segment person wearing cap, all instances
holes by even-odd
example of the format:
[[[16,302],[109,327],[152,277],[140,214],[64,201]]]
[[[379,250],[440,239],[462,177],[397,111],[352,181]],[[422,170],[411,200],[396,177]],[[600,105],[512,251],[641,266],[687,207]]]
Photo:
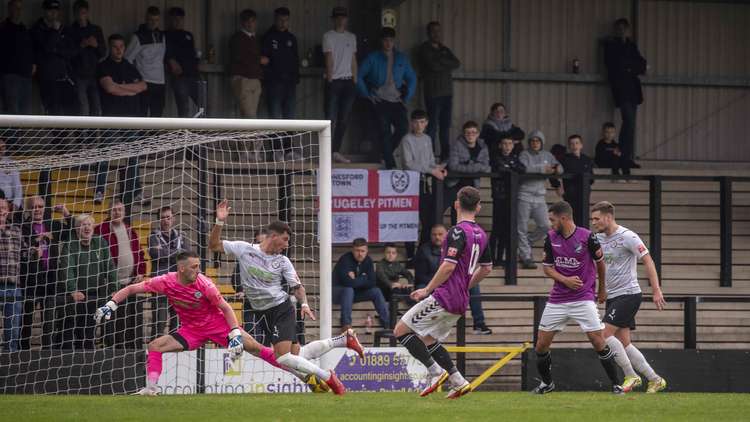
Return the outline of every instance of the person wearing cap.
[[[0,65],[0,90],[5,114],[31,114],[32,84],[32,76],[35,70],[31,33],[21,20],[23,11],[23,5],[21,0],[10,0],[8,4],[8,12],[7,17],[0,25],[0,57],[5,58]]]
[[[68,27],[64,26],[60,19],[60,2],[56,0],[44,0],[43,5],[44,15],[36,22],[31,31],[34,55],[34,61],[37,66],[37,71],[36,75],[38,80],[42,105],[46,114],[53,115],[72,115],[77,114],[77,107],[71,60],[78,54],[78,48],[74,43]]]
[[[198,106],[198,83],[199,75],[198,66],[199,60],[197,56],[193,34],[184,30],[184,24],[185,10],[179,7],[173,7],[168,10],[169,22],[169,29],[165,32],[166,44],[166,58],[167,68],[178,112],[178,117],[191,117],[190,110],[190,99]]]
[[[146,13],[146,22],[140,25],[137,31],[133,34],[125,52],[125,59],[134,65],[142,76],[147,85],[147,89],[140,97],[140,115],[146,117],[162,117],[165,99],[165,76],[164,61],[166,50],[166,44],[163,32],[159,28],[161,11],[155,6],[149,6]]]
[[[78,48],[78,52],[72,62],[80,115],[85,116],[89,115],[96,116],[101,115],[101,106],[98,83],[96,78],[97,64],[106,56],[107,50],[101,27],[89,22],[89,3],[85,0],[77,0],[73,6],[76,21],[72,24],[70,30],[74,43]]]
[[[396,31],[388,26],[381,29],[382,50],[371,53],[365,58],[360,67],[357,77],[357,90],[360,96],[367,98],[373,103],[374,111],[379,121],[382,140],[382,155],[387,169],[394,169],[396,165],[393,153],[408,129],[407,109],[405,103],[412,99],[416,89],[416,75],[406,55],[395,48]]]
[[[339,152],[342,144],[350,114],[356,95],[357,65],[356,55],[357,47],[356,36],[347,30],[348,16],[348,10],[344,7],[338,6],[333,9],[331,17],[334,22],[334,29],[327,31],[323,36],[322,46],[325,57],[326,73],[325,106],[326,118],[331,121],[333,129],[332,142],[333,161],[341,163],[348,163],[352,162]]]

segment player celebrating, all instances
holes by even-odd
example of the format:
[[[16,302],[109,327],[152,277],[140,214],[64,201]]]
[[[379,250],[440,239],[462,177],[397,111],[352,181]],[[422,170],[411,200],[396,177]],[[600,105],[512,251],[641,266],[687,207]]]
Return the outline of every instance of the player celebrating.
[[[181,326],[175,333],[162,336],[149,343],[147,361],[147,385],[136,394],[152,396],[157,394],[157,383],[162,370],[162,353],[197,349],[210,340],[224,347],[228,347],[235,358],[240,356],[244,350],[257,356],[275,366],[279,366],[274,357],[273,350],[260,344],[240,328],[233,310],[220,294],[212,280],[200,273],[200,258],[195,252],[182,252],[177,255],[177,272],[172,272],[135,284],[131,284],[115,293],[110,301],[96,311],[94,315],[97,325],[103,318],[109,320],[119,304],[131,295],[147,292],[166,295],[180,319]]]
[[[455,399],[471,392],[472,387],[457,369],[447,351],[441,343],[448,335],[458,319],[465,313],[469,300],[469,289],[476,285],[490,273],[492,265],[492,259],[488,246],[488,236],[475,221],[475,216],[480,210],[480,192],[472,187],[463,187],[458,193],[454,206],[458,214],[458,224],[451,229],[442,246],[441,263],[436,273],[426,287],[412,292],[411,298],[419,302],[404,315],[394,329],[394,334],[409,353],[427,367],[430,374],[430,383],[419,395],[423,397],[435,392],[444,382],[449,381],[451,388],[446,398]]]
[[[613,352],[607,344],[602,333],[603,325],[599,319],[596,303],[595,286],[598,272],[598,302],[603,304],[606,299],[605,278],[606,271],[603,253],[595,235],[587,229],[575,226],[572,216],[572,207],[565,201],[554,203],[549,209],[551,228],[545,241],[543,262],[545,275],[555,281],[540,322],[537,342],[535,348],[537,359],[537,369],[542,379],[540,384],[532,392],[538,394],[548,393],[555,388],[551,373],[551,358],[550,347],[556,332],[563,330],[568,320],[574,320],[586,334],[599,356],[600,361],[612,383],[612,391],[616,394],[622,394],[623,390],[619,383]]]
[[[623,388],[627,392],[643,383],[632,367],[649,379],[647,393],[655,393],[666,388],[666,380],[655,373],[642,354],[631,342],[630,331],[636,329],[635,316],[639,309],[642,298],[637,272],[637,260],[642,259],[653,293],[653,302],[659,311],[663,310],[666,303],[663,296],[655,266],[647,248],[636,233],[615,223],[615,208],[611,203],[604,201],[594,205],[591,214],[592,225],[597,232],[597,238],[602,247],[607,268],[606,283],[607,297],[605,314],[603,320],[605,325],[604,334],[607,343],[616,354],[615,360],[625,373]]]
[[[325,382],[335,394],[342,395],[346,390],[333,371],[326,371],[309,360],[319,357],[335,347],[347,347],[357,352],[364,359],[363,348],[351,329],[339,336],[328,339],[315,341],[301,347],[295,342],[296,332],[295,308],[283,286],[287,285],[301,305],[302,316],[316,319],[307,301],[306,293],[290,260],[281,253],[288,248],[291,231],[288,225],[282,222],[273,222],[268,226],[266,238],[259,244],[252,244],[242,241],[233,241],[221,240],[222,228],[231,210],[226,199],[218,204],[216,212],[216,222],[210,233],[209,247],[212,251],[230,254],[237,258],[240,268],[240,276],[246,298],[249,302],[257,320],[265,323],[259,327],[272,346],[278,363],[299,376],[312,376]],[[307,383],[316,383],[315,379]]]

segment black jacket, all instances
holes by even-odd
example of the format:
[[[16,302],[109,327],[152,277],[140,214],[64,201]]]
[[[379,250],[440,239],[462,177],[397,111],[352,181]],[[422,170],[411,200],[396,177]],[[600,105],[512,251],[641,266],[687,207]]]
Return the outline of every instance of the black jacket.
[[[95,78],[97,70],[97,66],[101,59],[105,57],[107,50],[101,27],[100,27],[89,22],[87,26],[81,27],[79,23],[75,22],[69,29],[73,44],[78,48],[78,52],[72,61],[73,73],[77,79],[88,79]],[[80,45],[82,40],[92,36],[96,38],[98,47],[81,47]]]
[[[69,28],[62,25],[57,30],[46,25],[44,19],[40,18],[31,30],[35,60],[34,61],[38,67],[37,72],[37,76],[40,81],[57,81],[70,79],[72,75],[72,71],[71,60],[75,57],[79,50],[77,45],[73,41]]]
[[[580,157],[576,157],[573,153],[567,153],[563,158],[561,164],[566,174],[593,174],[594,161],[585,154],[582,153]],[[579,187],[577,179],[563,179],[563,186],[566,192],[565,196],[567,197],[579,193]],[[553,187],[559,187],[559,179],[551,179],[551,183]],[[591,184],[593,184],[593,180],[591,180]]]
[[[14,74],[25,77],[32,77],[32,67],[34,63],[33,45],[30,31],[26,27],[23,23],[16,24],[7,19],[0,24],[0,57],[3,61],[0,65],[0,74]]]
[[[199,62],[192,33],[182,30],[169,30],[164,33],[166,42],[165,62],[173,58],[181,67],[183,72],[181,77],[190,78],[195,78],[199,76],[198,67]]]
[[[376,273],[374,263],[370,257],[366,256],[362,263],[358,263],[350,251],[341,256],[334,268],[333,277],[333,286],[353,287],[355,290],[362,289],[367,289],[376,287]],[[355,275],[354,280],[347,274],[352,271]]]
[[[615,151],[619,149],[619,145],[615,140],[610,143],[606,143],[603,139],[597,142],[594,161],[597,167],[602,168],[620,168],[621,156],[616,156]]]
[[[415,288],[422,288],[428,284],[438,269],[440,264],[441,250],[441,246],[434,246],[431,242],[427,242],[420,245],[414,258],[415,272]]]
[[[51,242],[47,243],[48,251],[48,264],[45,269],[42,259],[31,249],[40,246],[38,236],[33,233],[33,223],[27,219],[21,226],[22,236],[21,263],[21,276],[26,295],[32,297],[40,297],[46,295],[53,295],[64,290],[64,284],[58,284],[57,270],[58,272],[58,258],[63,245],[72,237],[72,230],[74,226],[72,217],[61,221],[55,220],[45,220],[43,223],[45,230],[52,234],[53,238]]]
[[[523,141],[526,135],[524,131],[513,124],[507,131],[500,130],[488,119],[483,123],[479,137],[484,140],[490,149],[490,159],[493,160],[493,154],[497,154],[499,151],[499,146],[501,139],[508,137],[516,141]],[[513,152],[515,154],[520,154],[524,148],[522,142],[515,142],[515,146]]]
[[[617,37],[611,37],[606,40],[604,47],[605,64],[608,78],[615,104],[618,107],[625,103],[641,104],[643,101],[643,94],[640,80],[638,76],[645,74],[647,61],[641,55],[636,44],[632,40],[627,39],[623,42],[621,38]]]
[[[270,82],[299,83],[299,57],[297,39],[290,31],[278,31],[274,25],[264,34],[262,42],[261,54],[269,58],[269,64],[265,67],[264,82]]]
[[[527,171],[525,165],[521,162],[517,153],[513,152],[509,155],[505,156],[501,152],[496,154],[491,163],[493,173],[511,173],[523,174]],[[506,180],[493,178],[491,181],[492,189],[492,197],[496,199],[505,199],[508,194]]]

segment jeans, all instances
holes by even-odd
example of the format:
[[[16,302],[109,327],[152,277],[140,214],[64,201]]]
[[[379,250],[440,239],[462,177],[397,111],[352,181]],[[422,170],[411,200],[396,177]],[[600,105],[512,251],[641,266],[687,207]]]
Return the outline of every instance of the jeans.
[[[30,77],[26,77],[14,74],[4,74],[2,77],[2,85],[3,101],[6,114],[31,114],[32,86],[32,81]]]
[[[427,134],[431,137],[434,151],[439,136],[440,154],[441,161],[447,161],[449,154],[449,147],[450,143],[449,134],[451,124],[452,112],[452,96],[444,96],[440,97],[425,98],[426,110],[429,118],[426,130]]]
[[[532,260],[532,245],[537,241],[543,239],[549,229],[549,223],[547,206],[545,202],[530,202],[523,200],[518,200],[518,215],[517,219],[518,229],[518,246],[519,258],[524,261],[528,260]],[[530,218],[534,220],[536,227],[533,232],[528,232],[528,222]]]
[[[175,77],[171,79],[171,84],[174,94],[175,101],[179,117],[185,118],[192,117],[190,110],[190,102],[191,98],[195,106],[199,106],[198,91],[198,81],[196,78],[184,77]]]
[[[296,84],[292,82],[269,82],[267,86],[268,90],[267,94],[269,113],[271,118],[276,119],[295,119],[295,113],[296,89]]]
[[[84,116],[101,116],[102,112],[99,91],[99,87],[97,79],[93,78],[88,79],[76,79],[76,88],[79,110],[79,115]]]
[[[23,312],[23,297],[22,290],[11,284],[2,284],[0,287],[0,300],[2,300],[3,326],[3,338],[5,345],[6,351],[15,352],[19,350],[19,345],[21,324],[21,320]]]
[[[374,105],[375,111],[380,127],[380,133],[382,141],[382,157],[385,163],[387,169],[394,169],[396,166],[393,154],[393,151],[397,148],[408,129],[407,109],[402,102],[394,102],[380,101]]]
[[[632,161],[634,158],[634,144],[636,124],[637,104],[631,103],[625,103],[620,105],[620,109],[622,120],[622,125],[619,136],[619,145],[622,152],[622,159],[628,162]]]
[[[165,100],[165,84],[147,83],[147,90],[140,94],[140,108],[141,116],[146,117],[162,117]]]
[[[469,289],[470,298],[469,303],[473,321],[473,326],[476,327],[485,323],[485,318],[482,306],[482,300],[478,297],[481,293],[479,285],[477,285]]]
[[[334,298],[337,298],[340,305],[340,310],[341,314],[340,321],[342,326],[351,326],[352,322],[352,308],[354,303],[372,301],[379,316],[383,328],[389,328],[390,321],[390,317],[388,305],[380,289],[376,287],[364,289],[355,289],[351,287],[337,286],[334,289]]]
[[[339,152],[341,147],[356,94],[356,84],[350,79],[338,79],[326,84],[325,97],[325,106],[326,118],[330,120],[333,127],[332,142],[332,152]]]

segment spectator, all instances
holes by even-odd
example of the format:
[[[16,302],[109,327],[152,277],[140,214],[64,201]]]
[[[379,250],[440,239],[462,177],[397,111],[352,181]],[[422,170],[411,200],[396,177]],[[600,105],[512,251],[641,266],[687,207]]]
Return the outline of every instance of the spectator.
[[[519,185],[517,230],[518,229],[519,258],[524,269],[536,269],[537,265],[533,262],[532,251],[533,244],[544,237],[549,229],[549,222],[545,198],[546,190],[544,179],[526,179]],[[545,139],[544,135],[540,130],[535,130],[530,133],[528,142],[529,149],[522,152],[519,156],[520,161],[525,167],[527,173],[552,175],[563,173],[563,168],[551,153],[543,150]],[[536,227],[534,232],[528,232],[528,222],[530,218],[534,220]]]
[[[615,20],[615,36],[609,38],[605,41],[604,50],[604,57],[607,74],[614,101],[616,107],[620,109],[622,120],[619,142],[623,158],[631,163],[634,159],[634,145],[636,125],[637,107],[643,103],[643,95],[639,75],[645,74],[647,67],[647,63],[640,53],[636,44],[630,36],[630,25],[628,20],[624,18]],[[635,168],[641,168],[637,164],[633,163]]]
[[[0,298],[2,302],[3,324],[3,339],[6,352],[15,352],[19,350],[20,331],[23,308],[23,296],[20,281],[21,243],[21,232],[19,228],[10,224],[9,218],[11,210],[8,201],[0,198]]]
[[[509,242],[511,234],[508,225],[511,214],[511,207],[516,205],[517,198],[511,198],[508,186],[510,173],[523,174],[526,170],[518,155],[515,151],[513,139],[506,135],[501,140],[498,146],[499,151],[495,152],[491,151],[489,156],[493,157],[491,164],[493,173],[499,173],[505,177],[501,179],[492,179],[492,193],[493,203],[492,230],[489,243],[492,252],[493,266],[502,266],[506,261],[504,257],[505,249]]]
[[[0,90],[5,114],[31,114],[32,92],[32,78],[36,69],[31,33],[22,21],[23,9],[23,4],[21,0],[10,0],[7,7],[8,15],[5,21],[0,24],[0,57],[4,58],[0,68]]]
[[[498,102],[491,105],[490,113],[482,126],[480,137],[486,142],[488,146],[495,154],[499,153],[501,149],[500,144],[504,138],[509,138],[513,140],[514,144],[513,154],[518,155],[524,150],[522,142],[525,136],[525,132],[513,124],[504,104]],[[490,159],[494,160],[492,153]]]
[[[340,306],[342,332],[350,328],[352,324],[352,307],[354,303],[372,301],[379,316],[382,328],[390,328],[390,318],[388,306],[382,293],[376,284],[376,271],[372,260],[368,255],[368,247],[366,239],[358,238],[353,241],[352,251],[345,254],[340,257],[334,268],[333,280],[334,288],[334,298]]]
[[[159,28],[160,20],[160,11],[158,7],[150,6],[147,10],[144,24],[140,25],[138,29],[133,35],[124,56],[127,61],[134,65],[147,85],[147,89],[140,94],[140,115],[146,117],[162,117],[165,99],[165,68],[164,64],[166,51],[166,44],[164,34]]]
[[[392,244],[386,244],[384,248],[384,258],[378,263],[376,271],[376,278],[378,287],[381,291],[386,301],[390,302],[393,294],[409,294],[414,281],[414,276],[406,268],[402,263],[398,262],[398,252],[396,246]]]
[[[256,31],[257,27],[257,16],[253,10],[248,9],[241,11],[240,18],[241,28],[231,37],[229,45],[230,53],[230,61],[229,72],[231,76],[232,91],[239,104],[241,117],[246,118],[257,118],[258,105],[262,90],[261,83],[263,76],[261,65],[268,65],[268,58],[261,56],[261,50]]]
[[[460,67],[460,61],[442,42],[442,30],[439,22],[433,21],[426,26],[428,39],[418,48],[417,53],[423,86],[425,103],[430,120],[427,132],[433,142],[437,142],[438,134],[440,139],[440,156],[442,162],[447,162],[449,153],[449,134],[451,123],[453,89],[452,72]]]
[[[421,226],[420,241],[425,241],[429,236],[429,232],[435,218],[435,202],[430,175],[442,181],[448,174],[444,164],[437,164],[435,158],[430,137],[424,133],[428,122],[428,115],[422,110],[414,110],[411,115],[410,133],[405,135],[395,154],[398,168],[420,172],[419,218]],[[414,243],[409,241],[406,245],[407,255],[409,259],[413,258],[414,252]]]
[[[348,16],[348,9],[339,6],[333,8],[331,17],[334,21],[334,29],[323,34],[322,47],[325,58],[326,74],[325,106],[326,118],[330,120],[333,128],[332,144],[333,160],[340,163],[350,163],[351,161],[339,152],[343,141],[351,110],[353,106],[356,94],[357,68],[357,43],[356,36],[347,30]]]
[[[110,210],[110,218],[97,226],[94,233],[101,236],[107,243],[109,247],[109,254],[112,258],[116,271],[116,279],[119,287],[142,281],[146,270],[146,264],[144,254],[141,248],[137,233],[126,223],[125,206],[121,201],[115,200]],[[106,341],[110,345],[116,345],[120,347],[140,349],[142,338],[142,326],[137,323],[140,311],[135,296],[120,304],[121,307],[125,305],[125,312],[120,313],[118,317],[113,321],[113,331]]]
[[[249,300],[245,299],[244,287],[241,282],[240,269],[239,263],[237,263],[231,278],[231,282],[234,289],[236,298],[243,301],[243,318],[245,331],[252,334],[253,336],[255,323],[251,306]],[[267,236],[267,232],[264,230],[257,230],[254,235],[254,244],[259,244],[263,242]],[[264,339],[260,339],[261,343]]]
[[[573,216],[576,226],[588,228],[589,224],[589,219],[588,214],[590,198],[590,191],[586,196],[582,190],[582,178],[584,174],[593,175],[593,170],[594,164],[592,159],[582,152],[583,148],[583,141],[580,135],[575,134],[568,137],[568,152],[560,163],[565,170],[565,173],[575,175],[574,179],[563,179],[562,187],[557,179],[552,179],[552,186],[556,188],[563,199],[571,205],[573,209]],[[593,184],[593,178],[589,182]]]
[[[72,72],[71,61],[78,52],[78,46],[74,44],[69,28],[65,27],[60,21],[60,2],[56,0],[44,0],[43,5],[44,14],[32,28],[31,33],[33,44],[34,62],[37,66],[36,76],[38,81],[42,105],[46,114],[53,115],[77,115],[77,108],[74,82]]]
[[[28,215],[21,226],[22,241],[21,260],[21,269],[25,298],[23,309],[23,318],[21,334],[21,349],[29,350],[35,311],[38,305],[41,312],[42,324],[41,346],[46,349],[52,346],[59,347],[60,341],[60,322],[55,318],[58,294],[64,290],[58,284],[58,270],[66,270],[59,266],[60,249],[69,239],[74,226],[74,219],[65,205],[56,205],[55,210],[63,213],[63,220],[53,220],[48,217],[51,213],[46,212],[44,199],[38,195],[27,198],[25,208]]]
[[[98,116],[102,115],[97,74],[97,65],[106,55],[107,50],[101,27],[89,22],[89,3],[85,0],[78,0],[72,5],[77,20],[71,26],[70,32],[74,45],[78,47],[77,53],[72,62],[79,109],[79,114],[83,116]]]
[[[199,105],[198,92],[198,85],[199,77],[198,66],[199,60],[197,56],[193,34],[184,30],[184,24],[185,10],[179,7],[173,7],[168,10],[169,20],[169,30],[165,31],[166,47],[165,57],[167,65],[167,69],[170,76],[170,83],[172,87],[179,117],[191,117],[190,108],[190,99],[197,106]]]
[[[619,175],[621,170],[623,174],[630,174],[630,169],[627,162],[623,159],[619,144],[615,141],[616,135],[616,128],[614,124],[610,122],[605,122],[602,128],[602,137],[597,144],[594,159],[598,168],[610,168],[613,175]]]
[[[63,248],[60,260],[60,266],[66,285],[66,294],[70,299],[66,307],[65,314],[64,348],[87,349],[94,349],[94,342],[95,320],[91,317],[97,308],[105,303],[110,294],[117,290],[117,272],[110,254],[110,246],[105,239],[95,234],[93,217],[85,214],[76,217],[75,221],[77,238],[72,238]]]
[[[101,95],[103,116],[123,116],[134,117],[139,115],[140,102],[139,97],[147,88],[147,83],[143,81],[141,75],[134,65],[124,59],[125,45],[124,38],[118,34],[113,34],[108,39],[110,50],[110,54],[108,58],[99,64],[97,74]],[[130,157],[127,163],[125,187],[123,189],[123,199],[129,204],[134,197],[139,197],[141,193],[140,180],[138,174],[138,157]],[[98,166],[94,202],[100,205],[104,200],[108,169],[108,162],[100,162]]]
[[[363,61],[358,73],[357,86],[358,93],[371,101],[380,125],[380,133],[382,141],[382,155],[386,168],[392,169],[396,166],[393,154],[399,143],[407,131],[408,125],[406,103],[412,98],[416,89],[416,76],[406,55],[395,49],[395,29],[385,26],[381,31],[382,50],[370,53]]]
[[[462,126],[463,134],[456,139],[451,145],[450,157],[448,163],[448,169],[450,173],[491,173],[489,151],[483,140],[479,138],[479,127],[477,123],[473,121],[468,121]],[[450,177],[446,179],[447,195],[447,202],[451,207],[452,221],[455,225],[456,211],[452,206],[456,199],[458,191],[465,186],[480,187],[480,178],[454,178]]]
[[[561,144],[555,144],[550,147],[550,152],[558,162],[562,162],[565,156],[568,152],[567,147]],[[555,179],[550,179],[553,180]]]
[[[20,178],[20,174],[18,170],[14,168],[15,160],[5,155],[6,149],[6,142],[4,138],[0,137],[0,163],[6,169],[0,173],[0,190],[8,201],[10,206],[12,207],[11,211],[18,211],[22,209],[23,194],[23,190]],[[10,221],[13,221],[12,216]]]

